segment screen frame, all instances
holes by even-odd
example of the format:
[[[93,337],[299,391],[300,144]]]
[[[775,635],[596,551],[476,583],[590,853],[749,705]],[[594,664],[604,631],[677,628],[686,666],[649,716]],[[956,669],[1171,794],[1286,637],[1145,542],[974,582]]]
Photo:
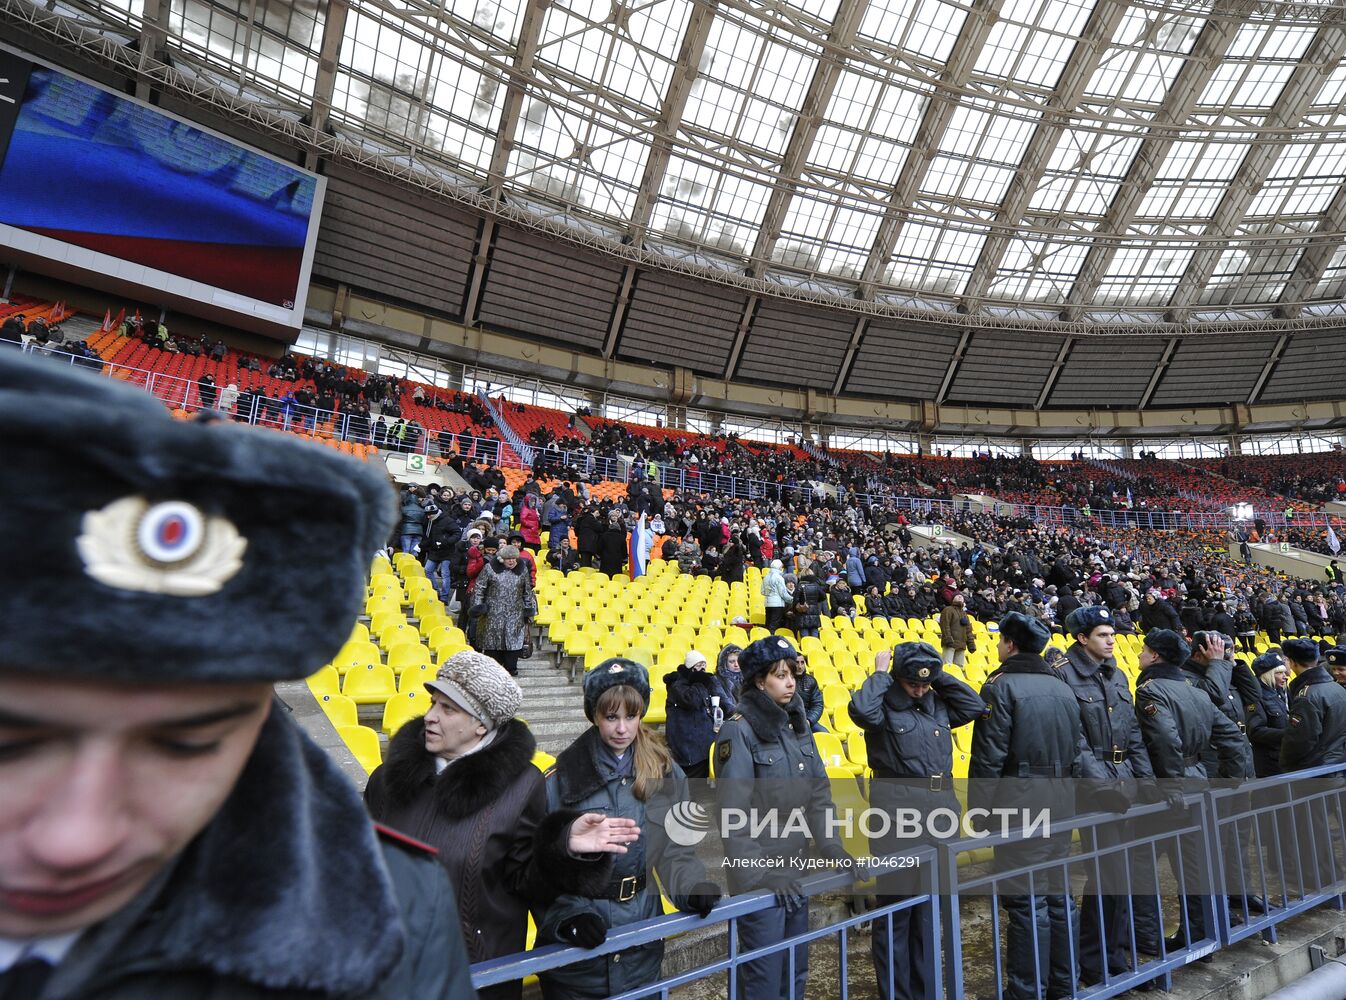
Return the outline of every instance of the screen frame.
[[[15,46],[0,43],[0,50],[168,118],[314,179],[315,187],[293,306],[284,307],[63,241],[0,223],[0,257],[33,271],[199,317],[266,334],[283,334],[290,340],[302,329],[325,200],[327,178],[208,126],[129,95]]]

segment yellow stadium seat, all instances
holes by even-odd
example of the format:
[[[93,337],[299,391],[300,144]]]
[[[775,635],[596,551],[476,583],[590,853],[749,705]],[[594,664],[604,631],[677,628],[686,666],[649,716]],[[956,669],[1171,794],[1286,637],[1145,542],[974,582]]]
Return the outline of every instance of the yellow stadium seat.
[[[422,716],[428,711],[430,704],[430,697],[423,687],[418,690],[406,690],[389,699],[385,706],[381,726],[382,732],[390,738],[407,722]]]
[[[430,650],[424,645],[419,642],[405,642],[392,647],[388,650],[387,663],[395,672],[400,673],[407,668],[424,666],[428,667],[431,662]]]
[[[544,772],[555,764],[556,758],[552,755],[539,749],[535,751],[532,760],[533,765]]]
[[[425,683],[434,680],[437,674],[436,668],[428,664],[409,667],[397,674],[398,690],[399,695],[410,691],[423,691]]]
[[[353,669],[347,673],[341,692],[357,704],[382,704],[397,693],[394,672],[390,667],[382,664]]]
[[[353,627],[346,643],[366,642],[370,642],[370,636],[368,628],[364,623],[357,622]]]
[[[340,677],[336,668],[329,664],[322,667],[307,679],[308,686],[317,698],[325,694],[338,694],[340,687]]]
[[[652,688],[649,706],[643,721],[654,724],[666,724],[666,704],[667,694],[664,688]]]
[[[358,725],[358,718],[357,709],[353,701],[338,693],[329,693],[319,696],[318,701],[320,706],[335,728]]]
[[[356,643],[348,642],[338,653],[333,661],[333,665],[341,675],[345,675],[349,670],[364,666],[374,665],[382,662],[382,655],[377,646],[370,642]]]
[[[359,725],[338,727],[338,732],[347,746],[367,773],[372,773],[381,763],[381,752],[378,735],[374,730]]]
[[[379,644],[386,650],[408,643],[419,644],[420,638],[419,632],[409,624],[403,623],[386,628],[378,633]]]
[[[862,769],[850,762],[839,737],[833,733],[814,733],[814,740],[819,753],[828,769],[838,768],[856,774],[862,773]]]
[[[856,732],[849,735],[845,742],[846,752],[850,762],[868,769],[867,746],[863,733]]]
[[[642,646],[633,646],[627,648],[622,655],[626,658],[642,664],[648,669],[654,665],[655,659],[654,652],[650,648]]]

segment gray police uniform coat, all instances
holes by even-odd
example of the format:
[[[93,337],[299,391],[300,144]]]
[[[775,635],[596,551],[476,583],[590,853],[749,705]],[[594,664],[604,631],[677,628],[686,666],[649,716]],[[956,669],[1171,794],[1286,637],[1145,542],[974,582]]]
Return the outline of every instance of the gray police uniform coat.
[[[820,854],[838,856],[843,849],[835,837],[827,838],[826,816],[832,802],[825,766],[819,755],[798,694],[785,709],[778,705],[756,686],[744,688],[737,713],[724,723],[715,744],[715,778],[719,808],[764,814],[774,809],[780,818],[778,836],[731,834],[723,846],[730,863],[728,878],[730,891],[737,894],[772,887],[778,877],[797,880],[808,872],[790,868],[788,858],[804,856],[810,837],[799,828],[787,828],[786,818],[795,810],[801,810]]]
[[[1142,672],[1137,685],[1136,700],[1141,728],[1156,778],[1205,780],[1209,777],[1240,779],[1244,778],[1246,763],[1246,741],[1236,725],[1212,703],[1206,693],[1189,682],[1185,671],[1167,663],[1156,663]],[[1214,757],[1216,774],[1210,776],[1204,759],[1207,752]]]
[[[596,914],[609,929],[659,916],[663,912],[660,891],[650,872],[657,872],[674,905],[684,909],[694,887],[705,880],[705,871],[692,849],[669,840],[663,819],[673,803],[689,801],[685,776],[675,763],[663,785],[644,803],[634,795],[632,776],[610,776],[600,758],[603,745],[596,727],[591,727],[560,755],[545,775],[548,807],[553,811],[539,831],[546,843],[557,844],[554,834],[588,811],[637,821],[641,837],[629,846],[626,854],[612,854],[604,893],[574,891],[579,887],[560,876],[547,894],[556,896],[537,923],[537,944],[561,943],[557,928],[580,913]],[[583,961],[542,975],[544,996],[605,998],[656,980],[659,975],[664,950],[663,941],[655,942]],[[536,859],[543,872],[551,866],[545,853]]]
[[[452,889],[442,868],[425,849],[377,838],[355,788],[323,751],[302,734],[283,707],[274,707],[238,784],[219,812],[174,865],[118,914],[83,934],[36,999],[76,997],[86,1000],[263,1000],[285,998],[360,1000],[464,1000],[474,997]]]
[[[1153,772],[1140,729],[1128,678],[1111,657],[1099,664],[1092,660],[1077,641],[1068,648],[1065,661],[1058,666],[1057,674],[1069,687],[1077,700],[1086,748],[1080,756],[1082,777],[1079,807],[1085,810],[1098,808],[1093,796],[1105,789],[1119,790],[1134,804],[1139,795],[1138,781],[1152,779]]]
[[[1280,765],[1283,772],[1308,769],[1346,762],[1346,690],[1337,684],[1325,667],[1315,666],[1297,675],[1289,684],[1290,715],[1280,751]]]
[[[1248,722],[1246,707],[1255,691],[1241,691],[1236,687],[1234,664],[1227,660],[1213,660],[1204,666],[1190,658],[1182,667],[1182,672],[1193,687],[1206,693],[1214,706],[1235,725],[1240,734],[1244,750],[1244,765],[1241,777],[1252,778],[1255,774],[1252,747],[1247,736]],[[1207,774],[1219,769],[1218,755],[1214,747],[1207,746],[1201,751]]]
[[[917,809],[924,815],[935,808],[962,811],[952,781],[953,759],[952,730],[978,719],[986,706],[975,690],[957,678],[941,671],[932,680],[930,690],[920,699],[911,698],[890,672],[873,673],[852,696],[847,710],[851,718],[864,732],[869,765],[876,779],[871,784],[871,805],[888,813],[897,808]],[[876,856],[883,847],[897,847],[876,842],[870,845]]]

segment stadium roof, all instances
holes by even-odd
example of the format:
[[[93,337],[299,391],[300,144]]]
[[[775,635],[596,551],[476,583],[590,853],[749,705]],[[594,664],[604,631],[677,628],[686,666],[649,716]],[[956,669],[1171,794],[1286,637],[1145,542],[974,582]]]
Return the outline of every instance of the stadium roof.
[[[1125,2],[1114,0],[716,0],[437,0],[299,0],[154,0],[163,4],[174,63],[263,102],[304,110],[330,96],[330,127],[388,157],[413,159],[475,192],[572,227],[590,239],[619,241],[671,260],[865,302],[897,304],[914,311],[1115,323],[1245,317],[1267,322],[1333,312],[1346,294],[1346,66],[1346,26],[1341,3],[1223,2]],[[142,32],[141,0],[57,3],[89,22]],[[324,35],[336,62],[323,69]]]

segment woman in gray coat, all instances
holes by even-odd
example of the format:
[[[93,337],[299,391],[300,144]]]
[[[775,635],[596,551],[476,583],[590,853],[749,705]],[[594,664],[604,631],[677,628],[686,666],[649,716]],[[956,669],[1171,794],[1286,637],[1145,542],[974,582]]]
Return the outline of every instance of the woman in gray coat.
[[[545,777],[547,804],[552,811],[544,825],[557,830],[587,812],[636,821],[641,835],[624,853],[613,855],[610,877],[603,893],[581,892],[566,882],[557,869],[551,868],[545,845],[538,862],[542,871],[557,870],[556,884],[543,887],[545,896],[555,899],[538,920],[537,944],[560,943],[592,948],[604,942],[610,929],[661,915],[660,893],[652,875],[656,872],[675,907],[705,917],[719,900],[722,891],[708,879],[692,848],[675,843],[668,837],[663,820],[672,806],[689,801],[686,779],[657,734],[644,728],[641,721],[649,702],[648,671],[639,663],[617,657],[605,661],[586,673],[583,681],[585,714],[595,724],[562,753]],[[605,998],[654,982],[659,977],[663,953],[662,940],[573,964],[540,976],[544,999]]]
[[[518,660],[528,641],[528,628],[537,611],[537,602],[528,571],[521,561],[519,551],[515,546],[505,545],[500,547],[495,559],[485,564],[475,582],[472,613],[476,619],[473,645],[501,664],[512,676],[517,674]]]

